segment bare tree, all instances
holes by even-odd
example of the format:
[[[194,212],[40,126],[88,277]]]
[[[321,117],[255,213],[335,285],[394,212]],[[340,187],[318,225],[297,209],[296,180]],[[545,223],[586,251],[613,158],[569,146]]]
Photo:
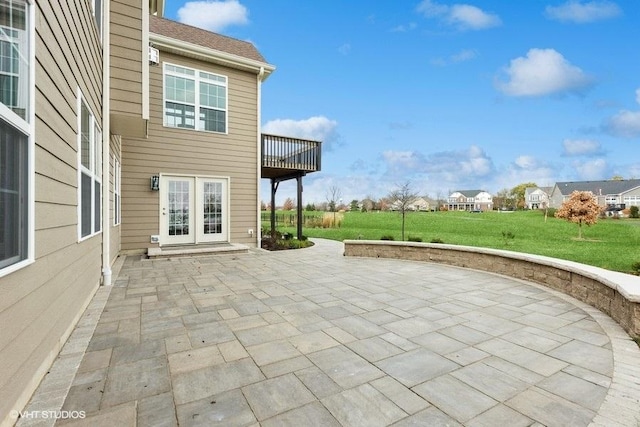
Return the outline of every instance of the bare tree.
[[[571,222],[577,223],[579,227],[578,239],[582,239],[582,224],[589,226],[596,223],[601,210],[601,209],[592,193],[587,191],[574,191],[555,214],[556,217],[565,219]]]
[[[326,194],[326,199],[328,203],[328,207],[331,212],[335,212],[337,207],[338,202],[340,201],[342,196],[341,191],[338,186],[330,186]]]
[[[419,196],[411,189],[411,183],[408,181],[403,184],[398,186],[398,188],[391,192],[388,197],[392,202],[397,210],[401,213],[402,217],[402,240],[405,241],[405,219],[406,213],[409,209],[411,203]]]

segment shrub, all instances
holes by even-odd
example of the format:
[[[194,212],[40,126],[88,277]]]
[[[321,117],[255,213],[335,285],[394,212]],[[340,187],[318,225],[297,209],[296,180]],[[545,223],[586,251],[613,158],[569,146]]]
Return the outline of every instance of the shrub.
[[[380,239],[380,240],[393,241],[395,240],[393,236],[391,235],[383,235]]]
[[[636,275],[640,276],[640,261],[639,261],[632,264],[632,273]]]
[[[547,211],[547,215],[550,217],[554,217],[557,210],[556,208],[548,208]],[[541,211],[544,216],[545,211],[543,208]]]
[[[342,222],[344,218],[344,213],[329,212],[323,214],[322,221],[322,228],[329,228],[340,227]]]
[[[512,232],[507,230],[508,231],[502,231],[502,236],[505,246],[509,244],[510,242],[514,240],[515,236],[516,235]]]
[[[422,242],[422,238],[418,236],[408,236],[408,238],[407,238],[409,242]]]
[[[441,239],[439,238],[435,238],[431,240],[430,243],[443,243],[445,242]]]
[[[637,206],[631,206],[629,209],[629,216],[632,218],[640,218],[640,212],[639,214],[640,208]]]

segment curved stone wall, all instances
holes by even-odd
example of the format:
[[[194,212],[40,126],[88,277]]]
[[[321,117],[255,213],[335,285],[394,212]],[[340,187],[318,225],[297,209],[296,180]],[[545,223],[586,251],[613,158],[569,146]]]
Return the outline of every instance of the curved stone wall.
[[[439,263],[491,272],[538,283],[569,295],[589,304],[602,311],[616,321],[633,337],[640,337],[640,277],[573,262],[543,256],[493,249],[442,244],[384,241],[344,240],[345,256],[392,258]]]

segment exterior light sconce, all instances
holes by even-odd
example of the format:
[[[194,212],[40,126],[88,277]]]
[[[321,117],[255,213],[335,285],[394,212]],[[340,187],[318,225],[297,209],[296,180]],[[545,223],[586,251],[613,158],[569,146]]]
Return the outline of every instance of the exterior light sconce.
[[[150,183],[150,187],[152,191],[158,191],[159,189],[159,176],[157,175],[155,175],[151,177]]]

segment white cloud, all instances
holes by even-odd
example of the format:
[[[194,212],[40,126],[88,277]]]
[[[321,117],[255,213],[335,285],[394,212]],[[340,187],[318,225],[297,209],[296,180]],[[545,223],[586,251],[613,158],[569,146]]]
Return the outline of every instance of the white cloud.
[[[345,43],[338,48],[339,53],[345,56],[349,54],[351,50],[351,46],[349,43]]]
[[[625,138],[635,138],[640,137],[640,111],[635,111],[622,110],[619,113],[608,119],[604,126],[604,130],[613,136]]]
[[[262,132],[264,133],[318,141],[323,142],[322,147],[323,151],[331,151],[339,142],[339,136],[336,130],[338,123],[323,116],[316,116],[301,120],[283,119],[278,119],[267,122],[262,127]]]
[[[501,25],[502,23],[498,15],[486,12],[475,6],[464,4],[456,4],[449,6],[441,4],[431,0],[423,0],[417,7],[417,11],[429,18],[439,18],[445,23],[453,26],[462,31],[469,30],[481,30]]]
[[[600,158],[589,161],[583,162],[576,162],[572,165],[575,167],[578,176],[580,180],[598,180],[605,179],[608,175],[608,167],[607,162],[603,159]]]
[[[562,22],[587,23],[613,18],[621,15],[622,11],[616,3],[606,0],[585,2],[578,0],[570,0],[559,6],[547,6],[545,11],[548,18]]]
[[[244,25],[248,23],[248,9],[237,0],[230,0],[218,1],[204,0],[202,1],[188,1],[177,11],[178,20],[183,23],[211,31],[216,32],[220,32],[230,25]]]
[[[509,67],[503,70],[507,78],[506,82],[496,78],[496,87],[505,94],[512,96],[542,96],[552,94],[571,92],[578,92],[587,88],[593,83],[592,79],[579,68],[571,64],[559,53],[553,49],[539,49],[535,48],[529,50],[526,57],[521,57],[511,60]]]
[[[520,155],[502,171],[495,176],[494,185],[494,189],[512,188],[519,183],[528,182],[534,182],[540,186],[551,186],[555,181],[554,177],[558,171],[559,167],[545,160],[529,155]]]
[[[439,66],[445,66],[458,63],[469,61],[475,59],[478,55],[477,51],[470,49],[464,49],[446,59],[442,58],[435,58],[430,61],[432,65]]]
[[[571,157],[572,156],[591,156],[598,155],[602,154],[602,148],[600,143],[596,141],[590,140],[577,140],[565,139],[563,142],[563,155]]]
[[[417,28],[417,24],[413,22],[410,23],[406,25],[402,24],[395,27],[390,30],[392,32],[408,32],[413,30]]]

